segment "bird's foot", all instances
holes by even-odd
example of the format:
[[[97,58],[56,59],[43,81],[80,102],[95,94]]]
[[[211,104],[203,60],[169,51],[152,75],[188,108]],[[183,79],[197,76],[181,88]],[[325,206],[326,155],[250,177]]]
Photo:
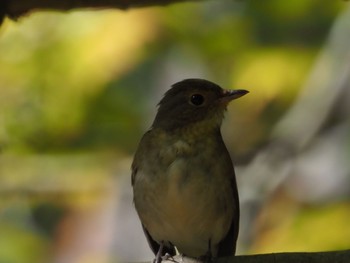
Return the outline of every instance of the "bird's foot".
[[[163,256],[162,255],[162,260],[167,260],[175,263],[179,263],[179,262],[175,260],[175,258],[171,255],[167,253]]]
[[[181,263],[175,259],[174,256],[171,255],[167,253],[165,255],[161,256],[157,255],[159,254],[157,253],[156,257],[153,261],[153,263],[160,263],[164,260],[170,261],[176,263]],[[183,262],[183,260],[180,261]]]
[[[153,263],[161,263],[162,259],[162,253],[164,245],[163,240],[161,243],[160,241],[160,246],[155,258],[153,261]]]
[[[201,262],[206,263],[212,263],[213,261],[212,254],[210,250],[208,250],[208,251],[205,255],[201,256],[198,258]]]
[[[211,243],[211,239],[209,239],[208,242],[208,249],[206,253],[206,254],[203,255],[198,258],[201,262],[207,263],[211,263],[212,261]]]

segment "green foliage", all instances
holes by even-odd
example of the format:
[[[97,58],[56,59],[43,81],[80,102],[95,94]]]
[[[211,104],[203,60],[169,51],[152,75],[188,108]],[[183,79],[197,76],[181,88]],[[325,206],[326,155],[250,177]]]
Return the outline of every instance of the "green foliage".
[[[49,256],[48,251],[48,245],[47,240],[30,229],[26,229],[10,222],[4,222],[2,219],[0,226],[0,230],[1,234],[0,239],[0,260],[3,262],[20,263],[24,262],[33,263],[42,263],[47,262]]]
[[[321,1],[296,1],[282,4],[278,1],[227,1],[223,0],[200,3],[185,3],[162,8],[131,12],[124,14],[117,12],[94,12],[64,14],[34,14],[15,24],[7,20],[3,27],[0,42],[0,98],[2,114],[1,118],[0,143],[5,151],[15,152],[22,151],[37,152],[82,150],[97,147],[103,149],[113,147],[128,151],[135,147],[135,140],[144,128],[140,123],[154,84],[167,72],[162,71],[162,64],[169,54],[188,57],[184,64],[197,60],[213,78],[228,86],[236,85],[252,89],[263,86],[258,92],[268,92],[270,99],[282,99],[281,108],[287,108],[289,104],[282,101],[292,101],[308,69],[312,56],[320,46],[341,6],[335,2],[325,4]],[[301,63],[308,67],[288,66],[288,57],[293,60],[295,54]],[[247,81],[244,74],[258,76]],[[282,84],[267,82],[268,75],[271,80]],[[282,68],[278,63],[286,63]]]
[[[341,203],[331,204],[323,206],[310,206],[301,208],[293,217],[290,216],[288,208],[286,208],[284,217],[274,224],[269,231],[262,235],[261,243],[257,242],[255,249],[255,253],[264,252],[276,252],[299,251],[311,252],[314,251],[327,251],[348,249],[350,245],[350,229],[348,225],[347,219],[350,215],[350,204],[346,202]]]

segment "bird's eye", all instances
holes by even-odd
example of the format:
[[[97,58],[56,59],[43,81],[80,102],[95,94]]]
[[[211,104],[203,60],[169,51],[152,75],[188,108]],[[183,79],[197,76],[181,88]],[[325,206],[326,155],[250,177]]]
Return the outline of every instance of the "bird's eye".
[[[193,105],[198,106],[202,105],[204,103],[204,99],[203,95],[199,94],[195,94],[191,95],[190,101]]]

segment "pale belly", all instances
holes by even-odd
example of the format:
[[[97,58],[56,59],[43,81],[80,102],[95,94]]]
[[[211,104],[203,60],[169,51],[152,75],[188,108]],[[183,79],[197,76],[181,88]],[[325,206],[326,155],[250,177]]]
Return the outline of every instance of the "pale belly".
[[[221,178],[208,180],[204,177],[193,173],[184,175],[183,170],[184,160],[179,160],[173,164],[166,175],[165,179],[154,180],[150,181],[146,180],[134,187],[137,192],[138,186],[147,189],[143,196],[135,193],[135,204],[142,222],[154,240],[158,242],[162,241],[169,242],[176,246],[181,253],[194,257],[198,257],[206,254],[209,249],[209,241],[211,244],[211,251],[214,257],[216,255],[217,245],[226,235],[231,225],[233,214],[233,197],[228,178],[223,177]]]

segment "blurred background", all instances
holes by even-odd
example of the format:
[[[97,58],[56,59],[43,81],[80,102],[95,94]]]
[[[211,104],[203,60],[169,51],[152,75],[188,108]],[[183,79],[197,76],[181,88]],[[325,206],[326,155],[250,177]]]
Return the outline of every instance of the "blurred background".
[[[175,4],[170,6],[136,9],[128,11],[80,11],[64,13],[46,12],[33,13],[15,22],[7,19],[0,28],[0,262],[21,263],[61,262],[68,263],[135,261],[145,261],[153,258],[133,207],[130,180],[130,166],[133,154],[142,135],[150,126],[156,112],[156,105],[164,93],[173,83],[188,77],[206,78],[226,88],[238,88],[250,90],[248,95],[229,106],[222,129],[224,138],[235,163],[240,194],[242,215],[238,254],[296,251],[324,251],[350,248],[350,69],[350,10],[347,1],[243,1],[221,0]]]

